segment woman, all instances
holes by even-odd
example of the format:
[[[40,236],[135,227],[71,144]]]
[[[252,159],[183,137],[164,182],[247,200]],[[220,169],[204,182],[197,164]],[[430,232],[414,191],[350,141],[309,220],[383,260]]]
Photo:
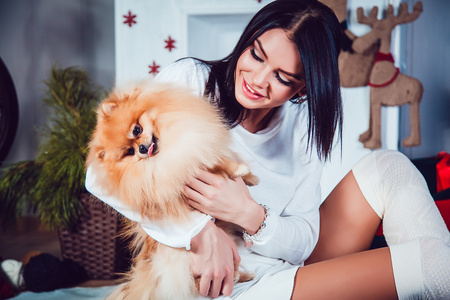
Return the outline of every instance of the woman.
[[[247,188],[241,178],[227,179],[202,171],[187,183],[185,194],[191,206],[204,213],[193,216],[190,226],[178,228],[157,225],[144,220],[138,220],[151,236],[164,244],[191,249],[193,274],[200,277],[200,295],[216,297],[220,294],[240,299],[337,299],[341,298],[380,299],[419,297],[444,298],[450,296],[449,277],[450,235],[419,173],[403,155],[390,151],[376,151],[364,158],[345,177],[321,205],[319,184],[323,163],[329,157],[335,132],[341,128],[342,114],[337,62],[340,46],[340,26],[332,11],[318,1],[279,0],[269,4],[256,14],[245,30],[233,52],[225,59],[213,62],[183,59],[168,67],[159,74],[156,81],[169,81],[188,86],[220,108],[230,127],[235,150],[245,158],[261,182],[257,187]],[[247,248],[238,247],[211,221],[211,217],[235,223],[243,228]],[[233,260],[257,274],[255,280],[232,286]],[[366,252],[382,219],[389,247]],[[98,193],[88,171],[87,186],[91,192],[127,216],[127,208],[119,207]]]

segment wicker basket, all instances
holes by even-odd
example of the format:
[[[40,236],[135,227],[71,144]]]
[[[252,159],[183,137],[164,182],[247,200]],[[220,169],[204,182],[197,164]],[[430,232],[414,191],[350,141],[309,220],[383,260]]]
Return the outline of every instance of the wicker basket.
[[[84,207],[84,214],[80,219],[79,223],[72,231],[66,230],[58,230],[62,259],[70,259],[81,265],[86,271],[89,279],[112,279],[118,277],[117,273],[122,272],[127,268],[129,260],[129,256],[124,246],[125,242],[120,238],[117,237],[120,229],[120,223],[119,218],[116,213],[109,208],[102,202],[88,193],[84,193],[78,196]]]

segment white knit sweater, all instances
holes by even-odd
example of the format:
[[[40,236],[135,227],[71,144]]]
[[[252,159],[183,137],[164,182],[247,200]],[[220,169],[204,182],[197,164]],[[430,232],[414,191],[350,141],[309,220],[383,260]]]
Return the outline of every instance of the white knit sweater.
[[[306,104],[294,104],[287,102],[278,109],[266,129],[254,134],[247,131],[239,125],[231,129],[234,150],[240,154],[249,165],[252,171],[260,180],[259,185],[248,188],[254,200],[269,207],[271,213],[266,227],[254,242],[250,250],[238,244],[243,267],[258,274],[273,273],[292,267],[291,264],[300,265],[308,258],[315,246],[318,239],[319,231],[320,181],[323,165],[319,160],[314,147],[307,147],[308,108]],[[130,219],[139,222],[145,231],[154,239],[169,246],[190,248],[190,239],[197,234],[211,218],[199,212],[192,213],[191,223],[181,226],[174,226],[170,224],[159,224],[142,219],[140,215],[123,206],[118,200],[105,194],[96,184],[95,170],[89,167],[86,178],[86,187],[93,194]],[[156,82],[171,82],[192,88],[194,93],[202,96],[209,73],[209,67],[193,59],[184,59],[165,68],[156,78]],[[234,295],[247,288],[250,283],[244,283],[235,287]]]

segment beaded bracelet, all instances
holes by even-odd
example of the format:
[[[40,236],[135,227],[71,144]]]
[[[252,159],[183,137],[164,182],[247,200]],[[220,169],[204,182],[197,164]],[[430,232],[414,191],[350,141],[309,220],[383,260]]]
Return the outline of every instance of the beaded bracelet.
[[[253,241],[258,238],[258,237],[266,226],[266,222],[268,217],[270,216],[270,212],[268,207],[266,205],[260,204],[264,209],[265,215],[264,214],[264,219],[260,226],[260,227],[255,234],[251,235],[244,229],[243,230],[243,238],[245,243],[245,247],[246,247],[250,248],[253,244]]]

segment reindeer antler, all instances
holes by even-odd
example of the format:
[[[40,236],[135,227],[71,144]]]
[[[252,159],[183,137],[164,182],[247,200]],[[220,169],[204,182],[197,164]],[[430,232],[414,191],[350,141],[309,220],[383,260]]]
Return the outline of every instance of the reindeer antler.
[[[362,7],[358,7],[357,10],[357,19],[359,23],[368,25],[372,27],[378,21],[377,17],[378,13],[378,7],[376,6],[372,8],[368,16],[366,17],[364,13],[364,11]]]
[[[414,5],[412,13],[408,13],[408,6],[407,2],[403,2],[400,4],[398,16],[394,18],[395,25],[397,25],[411,22],[415,20],[419,17],[423,10],[423,7],[422,2],[418,2]],[[393,7],[391,13],[393,17]]]
[[[399,12],[397,16],[394,16],[394,9],[392,5],[388,6],[384,20],[389,20],[392,28],[397,25],[411,22],[417,19],[420,15],[423,10],[422,2],[419,1],[414,5],[412,13],[408,13],[408,6],[407,2],[402,2],[399,8]],[[374,6],[371,10],[368,16],[365,16],[364,11],[362,7],[358,7],[357,12],[357,19],[359,23],[368,25],[372,27],[379,21],[383,21],[377,18],[378,12],[378,7]]]
[[[369,25],[372,29],[370,32],[354,40],[352,47],[356,52],[361,53],[365,51],[378,40],[380,41],[380,47],[379,51],[386,53],[390,53],[391,41],[391,33],[396,25],[411,22],[418,18],[422,11],[423,11],[422,2],[418,1],[414,6],[412,13],[408,13],[407,2],[400,3],[399,12],[397,16],[394,15],[394,9],[392,5],[389,5],[387,9],[385,18],[377,19],[378,7],[373,7],[368,16],[365,15],[362,7],[358,7],[357,12],[357,19],[359,23]]]

